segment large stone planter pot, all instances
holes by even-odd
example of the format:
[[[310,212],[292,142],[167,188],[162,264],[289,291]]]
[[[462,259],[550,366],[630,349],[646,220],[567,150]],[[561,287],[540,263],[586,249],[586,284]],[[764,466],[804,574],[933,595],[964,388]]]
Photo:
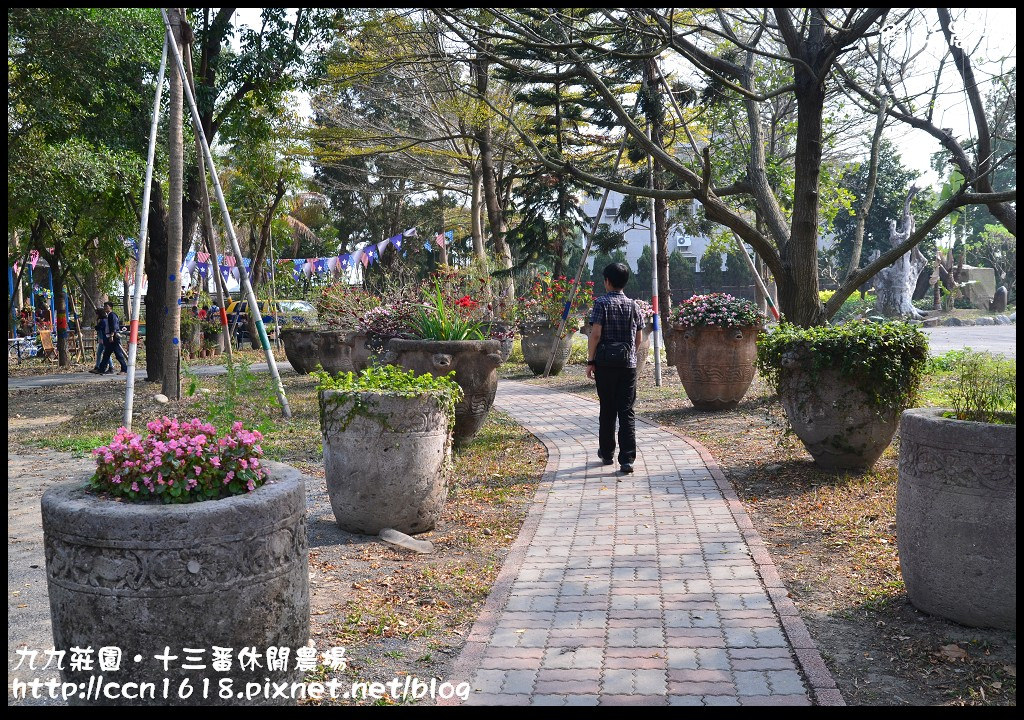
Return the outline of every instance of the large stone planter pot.
[[[316,368],[319,363],[324,370],[333,375],[342,372],[354,371],[352,334],[339,331],[289,328],[281,331],[281,337],[284,344],[286,355],[293,369],[299,374],[307,374]]]
[[[364,534],[376,534],[386,527],[410,534],[424,532],[434,528],[447,496],[447,468],[451,446],[450,420],[435,394],[426,393],[412,398],[374,392],[347,394],[329,390],[320,392],[319,398],[327,490],[338,525],[346,531]]]
[[[671,331],[673,338],[671,346],[675,366],[688,397],[697,409],[706,410],[730,409],[736,407],[748,389],[755,375],[756,343],[757,335],[761,328],[755,326],[731,328],[712,326],[696,327],[673,327]]]
[[[856,469],[865,470],[871,467],[890,443],[897,429],[901,408],[883,408],[872,403],[870,397],[850,379],[840,375],[838,369],[827,367],[812,371],[810,357],[799,351],[784,353],[779,378],[779,395],[793,429],[819,466],[828,470]]]
[[[102,674],[109,680],[156,683],[156,704],[295,704],[282,698],[222,699],[219,694],[221,678],[230,678],[235,692],[244,691],[246,682],[300,682],[303,676],[290,662],[287,671],[268,671],[265,666],[245,672],[238,667],[237,652],[245,646],[291,648],[292,655],[309,641],[309,600],[304,478],[296,470],[280,463],[266,462],[271,480],[250,494],[219,500],[180,505],[135,504],[103,498],[84,491],[87,478],[45,491],[41,501],[47,578],[55,648],[114,646],[122,650],[120,672],[76,671],[65,661],[64,680],[86,687],[92,677]],[[182,648],[205,648],[198,664],[206,664],[206,670],[183,670],[184,659],[170,662],[167,670],[154,658],[169,646],[173,655],[186,656]],[[231,670],[223,673],[210,669],[212,646],[235,649]],[[70,702],[84,704],[154,704],[153,700],[130,701],[122,699],[75,697]],[[194,689],[190,697],[180,698],[177,691],[185,680]],[[171,691],[166,699],[160,694],[166,677]]]
[[[351,358],[354,372],[360,372],[370,366],[372,358],[375,354],[373,350],[366,346],[367,338],[366,333],[354,332],[348,338],[348,342],[351,346]]]
[[[1016,630],[1016,426],[951,420],[941,417],[942,409],[923,408],[904,411],[900,425],[900,453],[897,498],[897,539],[901,569],[911,603],[927,613],[941,616],[965,625]]]
[[[494,401],[497,385],[497,367],[502,363],[499,351],[500,344],[497,340],[474,341],[443,341],[394,339],[389,341],[381,362],[397,365],[414,371],[418,374],[429,374],[439,377],[455,371],[454,381],[462,388],[464,396],[455,409],[454,441],[456,446],[464,446],[474,437],[482,426]]]
[[[637,351],[637,356],[638,366],[646,364],[648,360],[652,343],[652,338],[654,329],[653,322],[649,322],[641,329],[641,344]]]
[[[551,375],[559,375],[569,357],[576,328],[567,326],[565,338],[559,338],[557,334],[557,325],[553,326],[545,323],[529,323],[521,326],[521,345],[525,361],[535,375],[542,375],[552,351],[552,347],[556,348],[555,358],[550,371]]]
[[[508,361],[514,346],[515,337],[515,333],[510,333],[507,337],[501,340],[496,341],[500,343],[498,352],[503,363]],[[513,327],[507,323],[501,322],[495,322],[490,325],[491,330],[497,329],[505,333]]]

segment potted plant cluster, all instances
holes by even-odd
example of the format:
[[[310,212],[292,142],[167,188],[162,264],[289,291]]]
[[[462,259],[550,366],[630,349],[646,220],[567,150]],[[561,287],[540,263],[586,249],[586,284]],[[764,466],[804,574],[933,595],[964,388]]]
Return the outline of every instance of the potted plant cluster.
[[[319,321],[319,327],[290,327],[281,331],[287,359],[298,374],[307,374],[319,366],[330,373],[357,371],[367,367],[371,353],[365,346],[366,336],[360,326],[360,321],[367,313],[381,306],[380,298],[346,282],[336,282],[325,288],[315,304]]]
[[[866,469],[871,467],[892,440],[902,411],[913,405],[926,367],[928,350],[926,336],[915,326],[900,322],[878,323],[855,321],[840,325],[803,328],[784,323],[758,337],[757,367],[776,388],[794,431],[820,467],[827,469]]]
[[[359,374],[343,373],[335,377],[316,371],[327,488],[338,526],[352,533],[376,534],[386,527],[410,534],[432,530],[446,501],[455,408],[463,393],[453,379],[408,371],[389,364],[367,368]]]
[[[1015,411],[1016,379],[1015,360],[968,351],[958,354],[952,364],[952,381],[947,393],[951,408],[916,408],[903,412],[900,424],[900,450],[897,495],[897,537],[901,569],[911,603],[923,611],[967,625],[1016,630],[1016,434]]]
[[[766,319],[752,302],[723,293],[693,296],[679,305],[671,317],[673,361],[687,395],[696,409],[707,410],[729,409],[736,406],[749,388],[755,374],[756,341]]]
[[[48,589],[55,648],[116,646],[122,650],[122,671],[129,670],[133,681],[163,684],[165,677],[175,689],[185,680],[200,689],[211,673],[172,663],[168,669],[152,659],[166,648],[302,647],[309,638],[309,603],[304,479],[298,472],[282,464],[262,462],[261,436],[236,422],[224,435],[198,419],[186,422],[165,418],[148,423],[143,435],[120,428],[110,444],[94,450],[97,466],[93,476],[47,490],[41,500]],[[249,682],[302,680],[294,669],[241,668],[235,663],[228,675],[238,688]],[[96,670],[64,665],[65,682],[87,683]],[[189,698],[170,698],[177,703],[228,704],[214,691],[204,698],[197,692]]]
[[[553,350],[555,354],[551,370],[552,375],[559,374],[567,361],[571,352],[573,335],[578,331],[584,318],[593,305],[593,283],[589,281],[581,284],[570,307],[564,334],[560,337],[556,331],[575,282],[562,276],[555,277],[549,272],[544,272],[534,279],[520,302],[522,349],[525,361],[536,376],[543,373]]]
[[[423,301],[428,305],[435,305],[434,293],[439,289],[448,305],[457,308],[459,315],[466,320],[478,320],[483,339],[497,340],[502,362],[506,362],[512,350],[519,318],[519,304],[514,297],[503,295],[493,296],[493,281],[476,263],[465,267],[441,266],[433,272],[429,281],[421,285]]]
[[[492,332],[488,322],[479,316],[481,304],[466,295],[459,298],[450,298],[441,282],[435,279],[432,290],[423,292],[426,301],[411,322],[412,339],[391,339],[381,359],[383,363],[394,364],[421,374],[426,373],[439,377],[452,377],[462,390],[462,398],[455,408],[454,442],[456,446],[464,446],[477,434],[493,404],[497,388],[497,369],[501,362],[499,341],[486,338]]]

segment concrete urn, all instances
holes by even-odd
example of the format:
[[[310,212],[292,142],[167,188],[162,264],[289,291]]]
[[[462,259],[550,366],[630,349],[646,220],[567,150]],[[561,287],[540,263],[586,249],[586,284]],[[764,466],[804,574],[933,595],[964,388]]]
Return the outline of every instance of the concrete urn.
[[[736,407],[749,388],[755,374],[756,340],[761,327],[757,326],[727,328],[715,326],[672,327],[672,341],[669,346],[673,355],[673,361],[687,395],[695,408],[702,410],[722,410]]]
[[[128,503],[85,492],[87,478],[46,490],[41,502],[46,568],[55,649],[117,647],[121,652],[120,671],[74,670],[65,661],[63,681],[88,686],[91,678],[102,674],[106,681],[156,684],[156,700],[98,696],[70,698],[72,704],[122,705],[127,704],[234,705],[247,683],[302,682],[304,673],[294,668],[295,651],[309,642],[309,578],[305,515],[305,481],[298,471],[280,463],[264,462],[270,476],[266,484],[247,494],[223,499],[176,505]],[[242,670],[236,654],[243,648],[289,647],[292,659],[283,670],[269,670],[264,666]],[[195,664],[204,664],[206,669],[182,669],[191,662],[181,658],[165,666],[153,658],[166,652],[184,658],[183,648],[203,649]],[[232,666],[224,673],[211,668],[212,647],[233,648]],[[244,701],[248,704],[295,704],[294,700],[260,696]],[[220,693],[226,678],[233,689],[226,700]],[[162,694],[165,680],[170,688],[166,700]],[[186,696],[179,690],[184,684],[193,691]]]
[[[557,332],[557,326],[546,323],[526,323],[521,326],[521,346],[525,361],[535,375],[542,375],[544,371],[553,348],[555,348],[555,357],[550,371],[551,375],[558,375],[568,360],[571,351],[573,338],[576,328],[567,325],[565,338],[559,338]]]
[[[1016,630],[1016,426],[955,420],[942,417],[943,409],[919,408],[904,411],[900,424],[900,451],[897,493],[897,538],[900,564],[909,599],[920,610],[970,626]]]
[[[317,330],[298,328],[290,328],[282,331],[281,335],[287,358],[297,374],[307,374],[321,365],[325,371],[333,375],[343,372],[358,372],[366,368],[369,364],[372,351],[365,346],[366,337],[363,333],[334,330]]]
[[[867,470],[874,464],[891,442],[897,428],[902,407],[889,408],[875,405],[867,393],[833,367],[812,369],[810,357],[806,353],[794,350],[784,354],[779,374],[779,396],[793,429],[819,467],[829,470]]]
[[[386,351],[381,357],[382,362],[399,366],[414,371],[418,374],[429,374],[439,378],[455,371],[454,381],[462,388],[464,397],[455,407],[454,444],[459,448],[472,440],[481,428],[493,404],[497,388],[497,368],[501,364],[500,343],[496,340],[472,341],[448,341],[393,339],[388,342]]]
[[[347,392],[321,389],[319,397],[326,483],[336,521],[342,529],[354,533],[375,535],[387,527],[409,534],[425,532],[434,527],[446,500],[451,448],[451,419],[438,393],[425,393],[410,397],[384,392]]]

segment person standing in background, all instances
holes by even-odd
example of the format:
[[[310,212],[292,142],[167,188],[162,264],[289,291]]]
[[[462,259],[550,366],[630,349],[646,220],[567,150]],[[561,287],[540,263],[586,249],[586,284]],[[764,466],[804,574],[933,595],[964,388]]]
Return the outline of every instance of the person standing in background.
[[[95,328],[97,341],[96,346],[97,357],[96,358],[96,364],[93,369],[87,371],[94,374],[103,374],[112,373],[113,369],[109,355],[106,355],[106,363],[101,367],[100,362],[105,354],[104,350],[106,345],[105,339],[107,323],[106,316],[106,312],[104,308],[96,308],[96,321]]]
[[[111,354],[115,354],[121,366],[120,374],[127,374],[127,358],[120,344],[119,332],[121,328],[120,321],[113,309],[113,304],[108,301],[103,305],[106,312],[106,321],[104,335],[104,351],[100,362],[97,367],[103,367],[109,364]]]

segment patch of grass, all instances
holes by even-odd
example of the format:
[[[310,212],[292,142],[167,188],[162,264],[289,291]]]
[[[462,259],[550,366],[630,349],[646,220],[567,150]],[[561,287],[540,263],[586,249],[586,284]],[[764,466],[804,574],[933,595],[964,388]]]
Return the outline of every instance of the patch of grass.
[[[109,431],[94,432],[86,432],[81,434],[61,435],[49,435],[31,439],[28,444],[42,448],[47,448],[63,452],[69,452],[78,457],[89,456],[92,450],[109,442],[112,438],[115,427]]]

